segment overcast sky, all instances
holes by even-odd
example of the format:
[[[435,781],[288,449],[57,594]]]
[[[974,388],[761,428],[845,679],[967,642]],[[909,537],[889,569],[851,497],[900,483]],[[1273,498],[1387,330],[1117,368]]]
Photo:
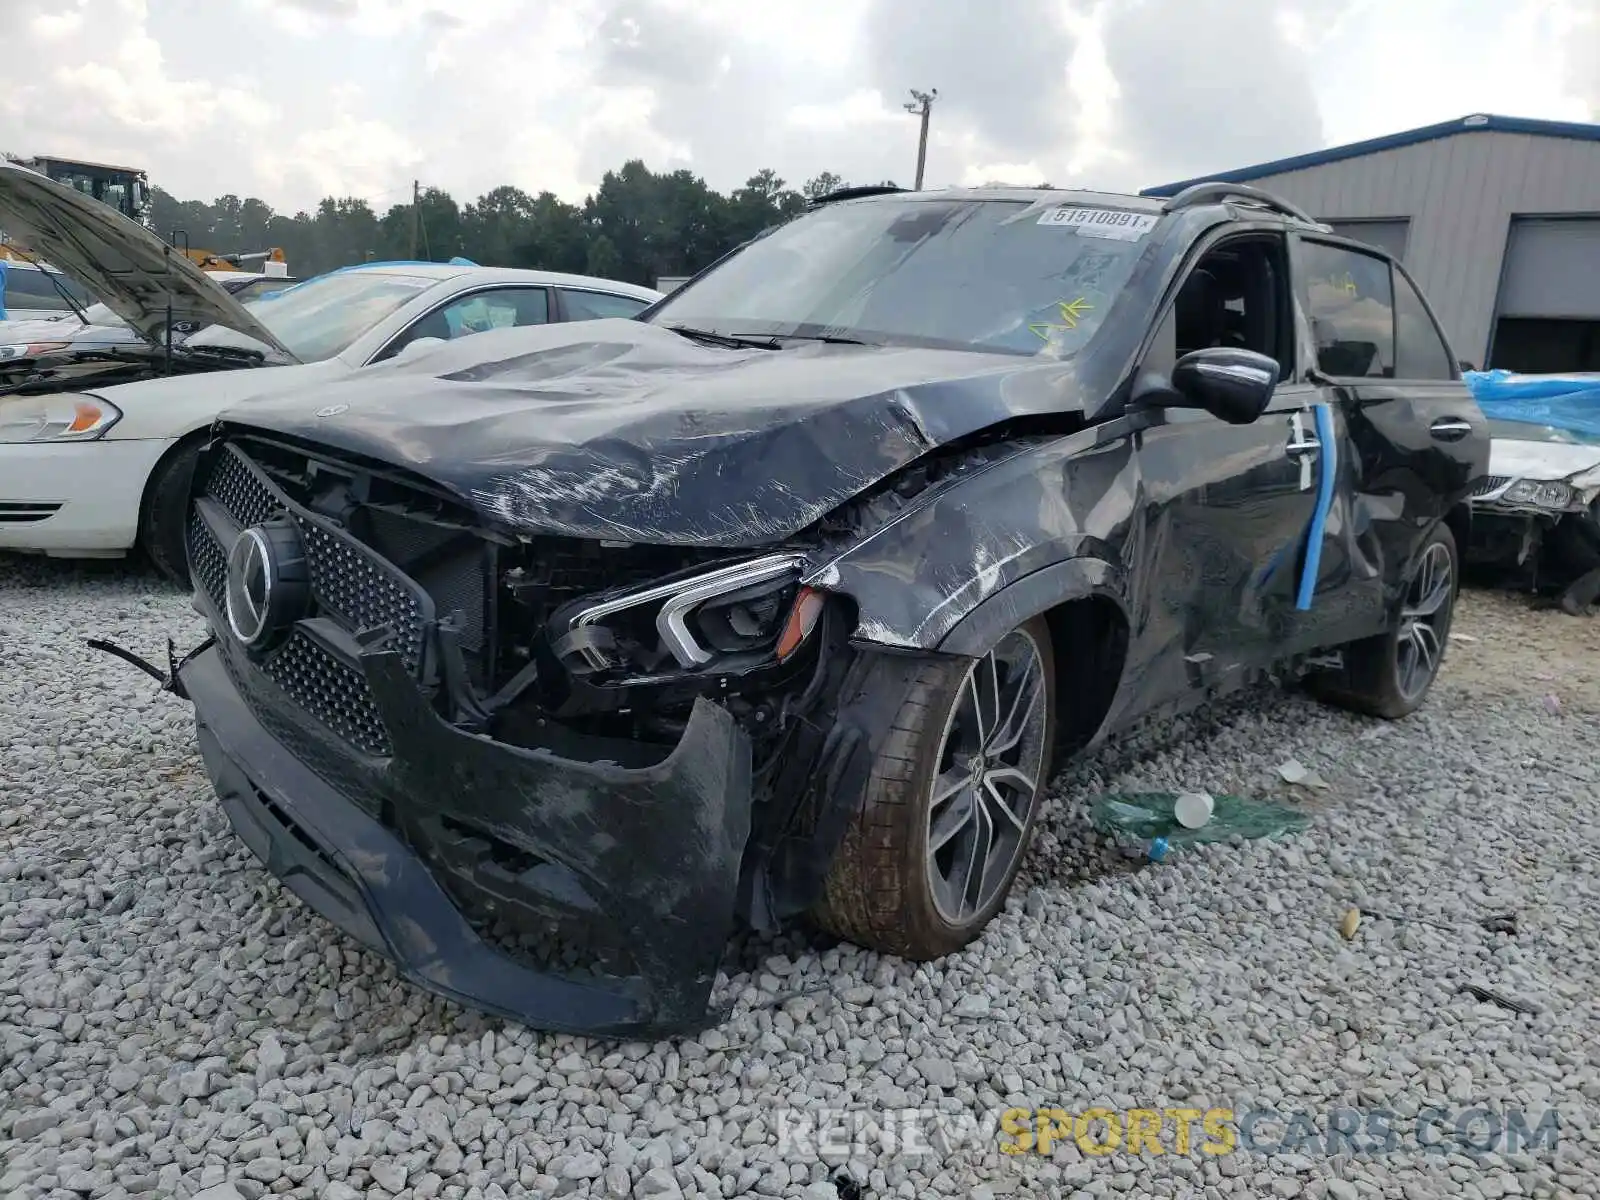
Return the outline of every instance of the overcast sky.
[[[413,176],[467,200],[503,182],[580,201],[606,169],[638,156],[655,169],[688,167],[725,190],[767,165],[795,185],[825,170],[857,182],[914,177],[916,120],[901,108],[909,88],[937,88],[926,181],[931,186],[998,181],[1132,189],[1484,111],[1563,120],[1600,120],[1600,0],[825,0],[788,4],[742,0],[7,0],[6,83],[0,90],[0,150],[127,162],[182,199],[255,194],[282,211],[309,207],[327,193],[368,197],[379,210],[406,197]]]

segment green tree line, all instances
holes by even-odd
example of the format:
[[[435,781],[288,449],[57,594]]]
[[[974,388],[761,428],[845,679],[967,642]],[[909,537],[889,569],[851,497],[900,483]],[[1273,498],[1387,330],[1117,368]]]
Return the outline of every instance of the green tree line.
[[[150,222],[161,236],[218,254],[282,248],[294,275],[301,278],[358,262],[416,258],[440,262],[459,255],[482,265],[520,267],[594,275],[653,286],[659,277],[691,275],[769,226],[799,213],[810,199],[846,186],[836,174],[822,173],[796,191],[769,169],[760,170],[732,193],[718,193],[689,170],[655,173],[635,159],[605,174],[597,191],[576,205],[547,192],[534,195],[513,186],[500,186],[464,205],[438,188],[423,188],[416,204],[395,204],[380,216],[365,199],[327,197],[311,213],[281,214],[259,199],[225,195],[210,203],[178,200],[160,188],[154,189]]]

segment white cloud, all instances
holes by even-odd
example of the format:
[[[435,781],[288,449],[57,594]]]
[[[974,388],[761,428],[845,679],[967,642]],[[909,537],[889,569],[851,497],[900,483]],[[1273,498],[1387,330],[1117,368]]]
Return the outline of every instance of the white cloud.
[[[0,103],[0,137],[14,153],[74,155],[146,165],[153,181],[185,199],[254,194],[291,213],[330,193],[403,198],[414,177],[468,200],[502,182],[581,199],[607,169],[635,156],[658,168],[691,167],[725,190],[766,165],[795,185],[826,170],[856,182],[912,178],[917,120],[900,109],[908,89],[937,87],[926,176],[930,186],[1001,181],[1132,188],[1481,111],[1563,119],[1600,118],[1600,0],[1406,0],[1009,0],[1005,6],[957,0],[820,0],[803,8],[719,0],[206,0],[55,0],[15,26]]]
[[[55,41],[72,35],[81,30],[83,23],[83,16],[80,9],[76,8],[54,13],[40,13],[32,17],[27,25],[33,36],[43,41]]]

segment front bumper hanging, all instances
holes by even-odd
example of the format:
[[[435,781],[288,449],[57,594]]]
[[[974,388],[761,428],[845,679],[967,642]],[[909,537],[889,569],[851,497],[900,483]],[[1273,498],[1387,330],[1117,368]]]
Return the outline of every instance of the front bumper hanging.
[[[722,1019],[710,1006],[711,993],[731,929],[740,860],[749,832],[750,745],[725,709],[700,700],[678,745],[660,763],[639,770],[510,746],[452,728],[429,708],[397,654],[383,649],[364,652],[361,665],[396,752],[388,759],[365,759],[310,720],[248,666],[236,647],[205,646],[180,664],[169,686],[194,704],[200,749],[225,813],[243,841],[300,899],[359,941],[392,960],[403,976],[428,990],[544,1030],[607,1036],[689,1033]],[[602,929],[633,965],[631,974],[580,974],[529,962],[485,938],[467,913],[544,921],[559,934]]]

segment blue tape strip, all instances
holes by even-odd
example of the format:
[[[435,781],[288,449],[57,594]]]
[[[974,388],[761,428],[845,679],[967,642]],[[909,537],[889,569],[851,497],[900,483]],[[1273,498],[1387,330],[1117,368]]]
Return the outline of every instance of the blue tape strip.
[[[1328,514],[1331,510],[1338,467],[1336,437],[1331,413],[1327,405],[1318,403],[1313,409],[1315,426],[1320,444],[1318,454],[1318,496],[1309,529],[1305,560],[1296,605],[1299,611],[1311,610],[1320,566],[1320,556]]]

